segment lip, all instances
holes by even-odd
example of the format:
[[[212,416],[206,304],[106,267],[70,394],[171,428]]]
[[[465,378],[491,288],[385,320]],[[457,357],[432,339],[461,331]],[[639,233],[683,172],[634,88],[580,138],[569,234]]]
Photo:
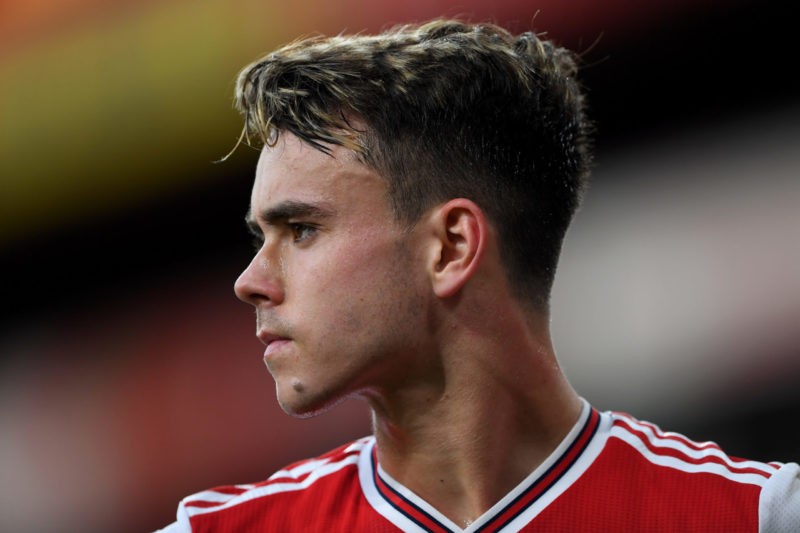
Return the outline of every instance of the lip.
[[[272,356],[291,341],[291,339],[272,333],[265,331],[260,331],[257,336],[266,346],[264,353],[265,358]]]
[[[288,339],[283,338],[279,338],[272,341],[266,346],[264,353],[264,358],[274,357],[278,351],[279,351],[286,345],[291,341]]]
[[[265,330],[261,330],[257,332],[257,336],[262,343],[268,345],[272,342],[285,338],[278,334]]]

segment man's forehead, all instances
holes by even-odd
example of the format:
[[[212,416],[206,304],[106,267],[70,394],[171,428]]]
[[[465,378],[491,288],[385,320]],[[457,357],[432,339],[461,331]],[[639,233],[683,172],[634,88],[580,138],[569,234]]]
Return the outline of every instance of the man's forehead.
[[[288,131],[281,131],[272,143],[262,147],[259,158],[259,165],[284,158],[303,158],[310,157],[322,164],[363,164],[358,153],[351,149],[341,145],[322,142],[318,143],[324,150],[305,141]]]
[[[387,182],[372,169],[359,160],[352,150],[339,146],[331,146],[331,153],[327,154],[301,140],[290,133],[284,132],[273,146],[265,146],[260,154],[251,196],[250,208],[252,212],[248,219],[262,218],[258,214],[272,210],[279,205],[303,204],[320,206],[324,205],[336,212],[360,209],[367,205],[386,204]]]
[[[326,153],[300,139],[288,132],[284,132],[273,146],[266,146],[262,148],[256,168],[256,182],[254,186],[254,193],[259,189],[279,187],[283,188],[330,187],[344,181],[349,182],[349,186],[357,186],[366,182],[375,180],[384,181],[373,169],[369,167],[350,149],[337,145],[329,145],[330,153]]]

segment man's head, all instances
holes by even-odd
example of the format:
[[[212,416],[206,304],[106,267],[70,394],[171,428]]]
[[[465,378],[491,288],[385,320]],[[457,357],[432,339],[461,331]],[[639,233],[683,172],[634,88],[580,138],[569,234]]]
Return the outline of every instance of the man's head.
[[[387,180],[389,200],[395,219],[410,229],[430,207],[454,198],[469,198],[484,210],[497,232],[503,266],[520,301],[545,311],[564,234],[576,209],[589,169],[589,124],[584,115],[584,99],[575,77],[577,68],[572,53],[530,33],[514,36],[497,26],[441,20],[418,26],[402,26],[376,36],[345,36],[305,39],[285,46],[242,70],[236,88],[236,106],[246,116],[245,133],[273,146],[286,131],[324,153],[336,144],[352,150],[362,162]]]

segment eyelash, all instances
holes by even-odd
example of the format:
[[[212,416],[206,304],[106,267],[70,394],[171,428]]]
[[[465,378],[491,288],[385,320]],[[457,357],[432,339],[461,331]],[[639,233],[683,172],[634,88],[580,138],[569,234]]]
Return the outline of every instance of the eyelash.
[[[317,229],[315,226],[309,224],[303,223],[288,223],[287,225],[293,236],[293,240],[296,244],[304,241],[308,239],[314,235]]]
[[[300,243],[314,236],[318,228],[308,223],[292,222],[294,223],[287,223],[286,226],[292,235],[293,241],[295,243]],[[252,245],[257,253],[262,247],[264,243],[264,238],[260,235],[254,235],[252,241]]]

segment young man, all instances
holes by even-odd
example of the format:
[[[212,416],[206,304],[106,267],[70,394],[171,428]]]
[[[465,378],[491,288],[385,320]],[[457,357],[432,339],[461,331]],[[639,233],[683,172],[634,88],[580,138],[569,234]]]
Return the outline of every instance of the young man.
[[[234,285],[237,296],[257,309],[257,335],[266,345],[264,360],[276,383],[278,398],[285,412],[299,417],[317,413],[348,396],[362,397],[372,408],[374,434],[317,458],[296,463],[260,483],[221,487],[185,498],[169,531],[698,531],[800,531],[800,467],[730,458],[712,443],[697,443],[626,415],[595,410],[574,391],[559,368],[549,333],[548,299],[562,241],[588,175],[590,133],[572,54],[530,33],[514,36],[495,26],[440,20],[420,26],[404,26],[379,35],[309,39],[290,44],[244,69],[237,84],[236,101],[246,120],[245,134],[263,140],[247,221],[259,242],[255,257]]]

